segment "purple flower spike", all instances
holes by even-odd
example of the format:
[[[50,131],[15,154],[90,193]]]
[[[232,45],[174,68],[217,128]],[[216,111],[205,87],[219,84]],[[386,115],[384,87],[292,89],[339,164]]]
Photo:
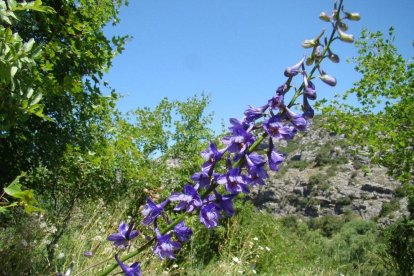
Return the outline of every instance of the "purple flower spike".
[[[191,229],[185,226],[184,221],[182,221],[174,227],[174,232],[177,238],[182,242],[183,242],[189,239],[193,233]]]
[[[227,174],[222,175],[218,177],[217,182],[219,184],[225,184],[226,190],[231,193],[235,193],[236,194],[241,192],[246,193],[250,192],[249,191],[248,186],[244,178],[240,173],[240,168],[233,168],[229,170]]]
[[[144,218],[142,222],[145,225],[149,225],[155,221],[155,219],[163,213],[163,209],[166,205],[168,203],[168,199],[161,203],[157,205],[149,198],[147,198],[147,202],[143,210],[142,209],[142,214]]]
[[[209,146],[206,150],[201,152],[202,158],[206,161],[202,166],[202,170],[208,172],[209,172],[212,167],[220,160],[224,152],[225,151],[219,150],[218,150],[216,145],[214,144],[216,143],[211,142]]]
[[[131,265],[130,267],[121,262],[116,253],[115,258],[118,264],[121,268],[124,273],[125,276],[141,276],[141,272],[140,263],[136,262]]]
[[[284,155],[279,153],[275,150],[272,138],[269,138],[269,148],[267,153],[268,157],[269,166],[270,170],[274,171],[278,171],[279,169],[279,167],[278,167],[284,160]]]
[[[244,113],[245,117],[244,118],[244,122],[250,123],[264,116],[265,115],[264,113],[269,106],[267,103],[266,105],[256,108],[249,106],[249,107]]]
[[[157,238],[157,242],[155,246],[154,247],[154,253],[158,255],[161,259],[163,259],[167,257],[171,259],[174,259],[174,254],[173,256],[174,251],[178,250],[181,248],[181,244],[179,242],[175,241],[171,241],[172,235],[172,234],[161,235],[157,227],[155,230]]]
[[[302,115],[295,114],[295,113],[290,110],[286,107],[287,116],[294,126],[294,127],[300,131],[305,131],[308,126],[308,120]]]
[[[293,66],[286,68],[284,74],[287,77],[291,77],[295,76],[299,73],[299,69],[302,65],[306,58],[306,56],[304,56],[298,63]]]
[[[138,231],[132,229],[134,225],[134,223],[132,223],[128,226],[124,221],[122,221],[118,229],[119,233],[115,233],[108,236],[107,239],[109,241],[113,241],[115,246],[120,248],[121,250],[125,250],[125,249],[128,245],[129,240],[131,240],[136,237],[138,236]]]
[[[292,139],[294,136],[296,131],[293,127],[285,125],[282,124],[281,119],[279,115],[275,115],[264,122],[263,125],[264,130],[272,137],[275,138],[287,140]]]
[[[218,226],[218,220],[222,218],[222,216],[220,213],[220,208],[216,206],[217,205],[213,202],[207,204],[202,207],[201,208],[199,215],[200,221],[202,223],[206,226],[206,228],[210,229],[215,227]]]
[[[303,75],[304,90],[304,94],[311,100],[315,100],[317,98],[315,86],[310,80],[309,81],[305,72]]]
[[[188,213],[191,213],[195,208],[199,208],[202,204],[202,201],[196,189],[192,186],[188,184],[186,184],[183,189],[185,191],[182,193],[172,193],[169,198],[170,201],[180,201],[180,203],[173,209],[176,211],[180,211],[185,209]]]

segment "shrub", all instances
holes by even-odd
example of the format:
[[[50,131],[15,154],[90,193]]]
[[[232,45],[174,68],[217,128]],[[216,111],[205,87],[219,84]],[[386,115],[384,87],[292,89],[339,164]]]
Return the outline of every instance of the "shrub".
[[[382,208],[379,214],[379,217],[384,217],[395,211],[399,210],[400,206],[399,201],[396,197],[389,202],[387,202],[383,203]]]
[[[407,218],[405,218],[393,224],[387,228],[385,232],[387,251],[397,265],[399,274],[402,275],[413,275],[414,271],[414,221]]]

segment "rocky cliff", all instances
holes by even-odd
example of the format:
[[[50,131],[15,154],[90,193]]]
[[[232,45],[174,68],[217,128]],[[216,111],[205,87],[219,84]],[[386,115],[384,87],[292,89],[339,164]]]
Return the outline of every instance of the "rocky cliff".
[[[401,184],[388,176],[386,168],[371,164],[366,156],[360,153],[356,154],[344,138],[329,132],[320,126],[325,122],[321,119],[317,119],[308,131],[300,134],[294,140],[287,143],[278,144],[278,149],[287,154],[285,163],[277,173],[270,172],[267,186],[261,187],[253,193],[252,200],[258,208],[267,210],[277,216],[284,216],[293,214],[310,217],[317,217],[330,214],[337,215],[351,212],[360,216],[365,219],[379,218],[377,220],[386,224],[400,216],[406,208],[406,199],[398,197]]]

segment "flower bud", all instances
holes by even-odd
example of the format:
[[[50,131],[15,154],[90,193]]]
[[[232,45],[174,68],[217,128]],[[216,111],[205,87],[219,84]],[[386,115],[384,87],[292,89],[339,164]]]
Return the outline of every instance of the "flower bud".
[[[347,24],[343,23],[344,22],[339,22],[339,28],[343,31],[347,31],[348,29],[348,28]]]
[[[322,21],[329,22],[330,22],[331,18],[331,17],[326,14],[325,12],[321,12],[319,16],[319,17]]]
[[[328,58],[334,63],[339,63],[340,61],[339,56],[337,54],[331,53],[328,55]]]
[[[314,61],[313,57],[310,57],[306,59],[306,64],[307,66],[311,66],[312,65]]]
[[[337,84],[336,78],[330,75],[326,74],[322,71],[322,75],[318,77],[323,81],[323,82],[333,87],[336,86],[336,82]]]
[[[323,47],[320,45],[316,47],[314,52],[315,58],[316,59],[320,59],[322,57]]]
[[[343,31],[340,30],[342,29],[338,29],[339,37],[339,39],[345,42],[352,43],[354,42],[354,38],[352,34],[348,34],[343,32]]]
[[[287,67],[285,70],[284,75],[287,77],[291,77],[296,76],[299,72],[299,70],[306,58],[306,56],[304,56],[298,63],[290,67]]]
[[[318,45],[319,44],[319,40],[323,35],[325,31],[325,29],[323,29],[321,33],[318,37],[314,38],[315,39],[306,40],[302,43],[302,47],[305,48],[312,48]]]
[[[302,47],[306,49],[308,48],[312,48],[316,46],[318,42],[317,40],[313,39],[309,40],[305,40],[302,44]]]
[[[359,21],[361,17],[359,13],[353,13],[345,12],[345,18],[351,20],[355,21]]]
[[[316,89],[314,84],[309,80],[308,79],[306,74],[304,71],[303,75],[304,93],[310,100],[315,100],[317,96],[316,93]]]
[[[338,19],[338,9],[337,11],[336,9],[332,11],[332,17],[335,21],[336,20]]]

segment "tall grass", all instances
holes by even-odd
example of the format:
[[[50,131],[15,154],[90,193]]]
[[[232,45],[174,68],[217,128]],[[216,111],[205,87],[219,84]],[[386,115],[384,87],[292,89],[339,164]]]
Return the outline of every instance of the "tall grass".
[[[381,236],[373,222],[352,218],[307,222],[295,217],[277,219],[266,213],[258,211],[249,203],[241,200],[236,203],[237,215],[224,221],[218,228],[211,230],[205,229],[198,221],[198,216],[193,216],[186,222],[194,231],[193,238],[185,244],[174,260],[159,260],[149,251],[129,262],[140,261],[144,275],[323,275],[393,275],[390,259],[385,255]],[[41,240],[33,247],[26,249],[15,240],[15,244],[26,250],[22,252],[9,251],[13,256],[2,260],[12,262],[19,259],[20,254],[27,254],[31,260],[30,275],[51,275],[66,271],[72,264],[74,272],[70,275],[77,275],[80,271],[84,275],[94,275],[111,260],[112,263],[115,248],[105,239],[109,234],[116,232],[120,221],[129,219],[126,213],[126,204],[120,203],[107,209],[103,204],[82,206],[76,210],[69,228],[58,244],[57,253],[58,258],[52,262],[52,268],[45,270],[41,267],[48,262],[42,240],[47,240],[48,236],[47,231],[41,231],[40,223],[25,228],[31,238]],[[26,273],[19,273],[18,266],[5,263],[2,268],[5,275],[23,275]],[[137,247],[146,240],[142,234],[132,243],[131,248]],[[93,257],[86,257],[82,254],[86,251],[93,251]],[[0,241],[4,242],[5,233],[1,232]],[[329,236],[326,231],[327,224],[339,224],[329,226]],[[121,272],[118,268],[115,273]]]

